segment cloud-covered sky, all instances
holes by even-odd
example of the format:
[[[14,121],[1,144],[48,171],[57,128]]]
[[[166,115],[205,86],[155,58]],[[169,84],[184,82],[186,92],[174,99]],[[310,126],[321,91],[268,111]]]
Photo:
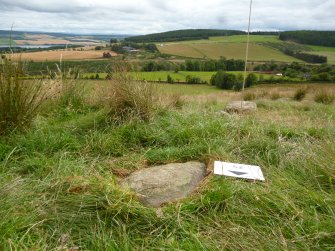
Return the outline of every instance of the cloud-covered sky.
[[[247,26],[250,0],[65,0],[0,0],[0,29],[9,29],[14,23],[14,30],[62,32],[104,34],[144,34],[179,29],[206,28],[223,29],[233,29],[246,30]],[[335,30],[335,0],[253,0],[252,30],[289,30],[302,29]]]

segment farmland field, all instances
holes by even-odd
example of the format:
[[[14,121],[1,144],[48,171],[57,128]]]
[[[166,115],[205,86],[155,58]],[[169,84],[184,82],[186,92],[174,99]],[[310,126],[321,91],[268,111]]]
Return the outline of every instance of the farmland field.
[[[238,43],[242,43],[247,41],[247,36],[245,35],[233,35],[235,36],[230,36],[214,37],[210,37],[209,40],[211,42],[221,42]],[[261,43],[264,42],[276,42],[281,43],[282,41],[278,39],[278,36],[268,35],[250,35],[250,42],[254,43],[257,42]]]
[[[11,41],[7,38],[0,38],[0,45],[9,46],[10,43],[8,42]],[[14,40],[12,40],[12,45],[15,45],[16,44]]]
[[[102,57],[103,51],[97,51],[93,50],[89,51],[69,51],[60,50],[56,51],[50,51],[30,52],[26,53],[14,54],[13,57],[14,59],[19,57],[23,60],[45,61],[47,60],[50,61],[59,61],[60,59],[65,60],[70,60],[91,59],[102,59]],[[116,54],[112,52],[110,53],[115,56]]]
[[[157,46],[161,53],[169,54],[174,55],[186,57],[199,58],[208,58],[217,59],[221,57],[231,58],[236,59],[245,59],[245,52],[246,44],[244,43],[216,42],[210,43],[189,43],[178,43],[164,44],[164,46]],[[278,50],[259,44],[255,43],[251,43],[250,46],[249,56],[250,60],[255,61],[272,61],[270,60],[286,62],[300,61],[284,54]]]

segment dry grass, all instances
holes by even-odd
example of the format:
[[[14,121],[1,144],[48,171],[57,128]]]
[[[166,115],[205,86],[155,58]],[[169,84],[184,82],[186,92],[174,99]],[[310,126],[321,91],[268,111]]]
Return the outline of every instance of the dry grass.
[[[328,104],[332,104],[334,102],[335,98],[335,92],[333,91],[331,92],[319,91],[315,96],[314,98],[315,102],[319,103]]]
[[[6,134],[14,130],[20,130],[30,125],[31,121],[35,116],[40,105],[45,101],[46,97],[43,87],[42,82],[28,82],[23,80],[22,77],[25,76],[24,67],[23,63],[21,61],[15,62],[6,59],[1,62],[0,71],[0,134]]]
[[[128,72],[128,67],[123,65],[113,67],[112,79],[109,84],[106,99],[107,100],[106,105],[110,115],[113,120],[122,121],[127,119],[136,118],[147,121],[151,118],[155,110],[157,102],[157,88],[154,83],[150,83],[145,81],[134,81],[132,77]]]
[[[297,101],[302,101],[305,97],[307,93],[307,89],[305,88],[300,88],[296,90],[293,96],[293,99]]]
[[[61,59],[64,60],[70,60],[91,59],[102,59],[102,57],[103,51],[93,51],[95,50],[87,51],[71,51],[60,50],[56,51],[47,51],[33,52],[18,54],[14,54],[12,59],[16,60],[19,58],[26,61],[32,60],[35,61],[46,61],[44,60],[53,61],[57,61]],[[116,56],[117,54],[113,52],[109,52],[113,55],[111,56]]]

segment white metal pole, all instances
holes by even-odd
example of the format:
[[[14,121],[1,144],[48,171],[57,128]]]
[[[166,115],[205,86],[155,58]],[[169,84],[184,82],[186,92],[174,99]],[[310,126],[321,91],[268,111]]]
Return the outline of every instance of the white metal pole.
[[[247,68],[249,52],[249,48],[250,34],[250,26],[251,20],[252,4],[253,0],[250,1],[249,19],[248,25],[247,40],[246,50],[245,61],[244,77],[243,81],[242,94],[244,93],[245,85],[247,74]]]

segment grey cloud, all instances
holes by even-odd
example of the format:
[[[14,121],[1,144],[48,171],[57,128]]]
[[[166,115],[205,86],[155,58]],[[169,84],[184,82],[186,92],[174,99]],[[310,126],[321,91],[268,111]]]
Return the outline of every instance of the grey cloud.
[[[0,0],[0,29],[8,29],[14,21],[16,30],[36,30],[89,33],[113,33],[140,34],[165,31],[175,29],[198,28],[246,29],[248,20],[249,0],[167,0],[163,1],[157,0],[108,0],[68,0],[64,1],[46,0]],[[309,0],[274,0],[270,1],[262,0],[254,0],[252,19],[252,30],[259,30],[327,29],[334,29],[335,25],[335,0],[326,0],[315,1]]]

